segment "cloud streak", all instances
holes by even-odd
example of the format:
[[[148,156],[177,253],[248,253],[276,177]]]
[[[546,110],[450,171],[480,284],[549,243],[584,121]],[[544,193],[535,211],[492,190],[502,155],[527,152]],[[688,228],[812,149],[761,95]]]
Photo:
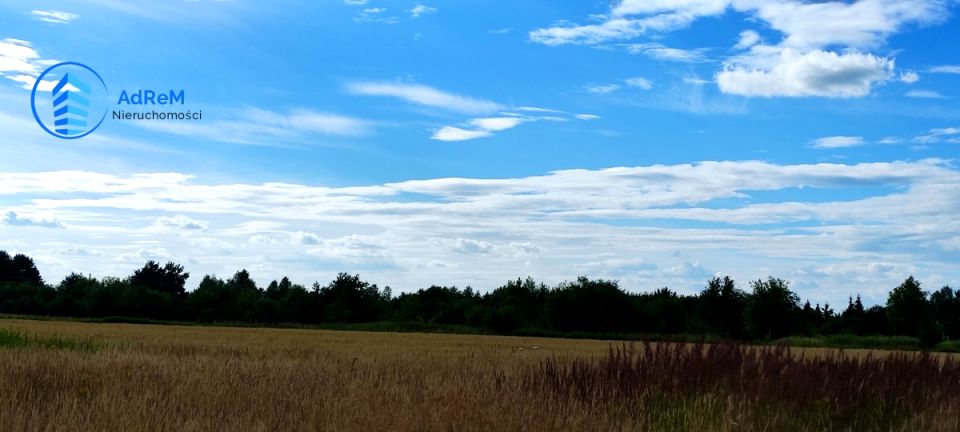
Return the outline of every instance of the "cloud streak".
[[[443,91],[429,86],[417,84],[390,82],[354,82],[346,86],[347,91],[353,94],[396,98],[412,104],[444,109],[469,114],[479,114],[493,112],[504,108],[500,104],[487,100],[458,95]]]

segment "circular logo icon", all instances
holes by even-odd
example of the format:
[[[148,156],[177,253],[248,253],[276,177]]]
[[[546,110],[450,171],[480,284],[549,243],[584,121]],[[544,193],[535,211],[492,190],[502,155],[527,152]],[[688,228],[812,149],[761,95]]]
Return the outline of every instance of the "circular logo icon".
[[[34,85],[31,96],[31,108],[36,121],[45,131],[56,137],[66,139],[75,139],[88,135],[99,127],[107,114],[108,102],[106,85],[98,73],[86,65],[75,62],[63,62],[50,67],[41,74]]]

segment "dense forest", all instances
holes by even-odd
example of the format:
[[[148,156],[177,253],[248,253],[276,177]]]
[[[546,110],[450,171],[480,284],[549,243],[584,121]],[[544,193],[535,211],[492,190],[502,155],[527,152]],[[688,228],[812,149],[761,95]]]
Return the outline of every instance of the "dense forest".
[[[387,322],[410,322],[466,326],[507,335],[524,329],[555,332],[622,333],[713,335],[720,338],[761,341],[796,335],[898,335],[918,337],[927,347],[943,340],[960,340],[960,297],[948,286],[928,294],[912,276],[891,291],[885,306],[865,308],[857,295],[842,310],[802,301],[783,279],[771,277],[740,287],[729,277],[710,279],[698,295],[681,295],[667,288],[645,293],[626,293],[616,281],[581,278],[551,287],[528,278],[510,281],[484,295],[470,288],[435,286],[393,296],[389,287],[382,288],[362,280],[359,275],[340,274],[325,286],[315,282],[310,289],[284,278],[260,288],[245,269],[225,280],[206,275],[193,292],[185,289],[189,275],[180,264],[149,262],[128,277],[98,279],[80,274],[71,274],[55,285],[46,284],[31,257],[0,252],[0,313],[90,318],[97,317],[125,317],[175,321],[268,324],[303,324]]]

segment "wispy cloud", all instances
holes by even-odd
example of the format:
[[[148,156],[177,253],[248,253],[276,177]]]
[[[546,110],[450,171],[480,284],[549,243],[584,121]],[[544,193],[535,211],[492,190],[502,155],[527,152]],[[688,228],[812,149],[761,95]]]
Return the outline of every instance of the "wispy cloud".
[[[435,140],[444,141],[464,141],[491,136],[495,132],[503,131],[517,126],[524,122],[533,121],[533,119],[529,118],[510,116],[498,117],[476,118],[469,121],[466,129],[454,126],[446,126],[436,130],[431,138]]]
[[[606,94],[614,92],[620,89],[620,85],[616,84],[603,84],[599,85],[586,85],[585,90],[591,93],[602,94]]]
[[[941,142],[945,140],[954,139],[954,137],[960,136],[960,128],[956,127],[948,127],[944,128],[938,128],[932,129],[923,134],[916,136],[911,140],[914,142],[924,144],[931,144]]]
[[[436,13],[438,9],[437,8],[421,4],[417,4],[409,11],[411,18],[417,18],[423,15],[429,14]]]
[[[638,88],[645,90],[651,90],[653,87],[653,82],[647,78],[641,77],[634,77],[623,80],[628,86]]]
[[[913,98],[938,99],[943,99],[947,97],[936,91],[928,90],[910,90],[903,95]]]
[[[385,8],[377,7],[368,8],[362,9],[354,19],[355,22],[362,23],[377,23],[394,24],[400,21],[398,17],[387,14],[388,10]]]
[[[351,93],[361,95],[391,97],[400,99],[410,103],[470,114],[474,114],[494,112],[503,108],[500,104],[487,100],[453,94],[429,86],[417,84],[389,82],[355,82],[347,85],[346,90]]]
[[[706,52],[709,50],[705,48],[687,49],[671,48],[658,43],[644,43],[640,44],[631,44],[626,46],[629,53],[634,54],[642,54],[657,60],[687,63],[694,63],[706,61]]]
[[[929,72],[936,73],[960,74],[960,65],[942,65],[940,66],[936,66],[929,69]]]
[[[339,114],[301,109],[280,112],[250,107],[223,114],[220,118],[191,122],[165,122],[137,121],[132,123],[145,129],[219,142],[275,147],[286,147],[308,143],[311,136],[356,137],[366,135],[374,130],[374,123],[363,119]]]
[[[31,15],[35,18],[44,22],[56,24],[67,24],[80,17],[79,15],[72,13],[54,10],[32,10]]]
[[[10,38],[0,40],[0,76],[19,83],[21,88],[28,90],[33,89],[39,75],[44,68],[45,68],[58,62],[55,60],[43,58],[29,41]],[[56,85],[55,81],[47,80],[39,84],[39,90],[50,90]]]
[[[521,115],[514,113],[502,113],[503,116],[474,118],[467,121],[463,124],[445,126],[435,130],[430,139],[452,142],[459,141],[465,141],[493,136],[494,133],[512,129],[522,124],[546,121],[557,122],[565,122],[573,119],[586,121],[599,119],[599,116],[588,114],[577,114],[573,115],[557,110],[538,108],[522,107],[517,111],[524,111],[541,114],[539,115]]]
[[[813,141],[812,144],[814,148],[823,149],[830,149],[841,148],[856,147],[865,144],[864,138],[860,136],[831,136],[829,137],[825,137],[819,138]]]

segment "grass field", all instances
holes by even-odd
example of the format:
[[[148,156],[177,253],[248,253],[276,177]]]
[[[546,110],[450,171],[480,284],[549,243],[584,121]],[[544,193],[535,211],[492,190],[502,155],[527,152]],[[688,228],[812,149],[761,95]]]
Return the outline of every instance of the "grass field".
[[[642,430],[915,430],[960,431],[960,363],[955,355],[852,350],[760,348],[731,345],[621,345],[605,341],[463,335],[379,333],[313,330],[116,324],[18,320],[0,320],[0,431],[169,431],[192,430],[313,431],[537,431],[560,430],[615,431]]]

